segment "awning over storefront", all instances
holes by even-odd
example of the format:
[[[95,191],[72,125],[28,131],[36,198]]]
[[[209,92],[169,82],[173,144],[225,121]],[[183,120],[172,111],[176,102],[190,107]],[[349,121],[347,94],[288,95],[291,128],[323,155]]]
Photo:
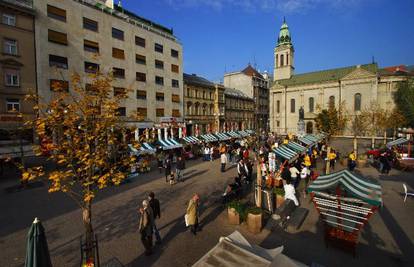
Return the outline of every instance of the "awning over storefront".
[[[251,135],[255,134],[255,131],[249,129],[244,131]]]
[[[194,136],[187,136],[182,139],[187,143],[192,144],[200,143],[200,140]]]
[[[308,134],[310,135],[305,135],[304,137],[309,140],[313,141],[315,143],[320,142],[318,141],[322,140],[317,137],[313,135],[312,135]]]
[[[215,135],[219,138],[220,141],[225,141],[230,139],[231,138],[227,135],[226,134],[217,132]]]
[[[290,142],[286,145],[291,149],[299,153],[304,153],[307,149],[307,148],[295,142],[291,142],[293,141]]]
[[[290,149],[286,146],[282,146],[278,147],[273,150],[277,156],[282,157],[282,158],[287,160],[290,162],[292,162],[297,159],[298,155],[296,152]]]
[[[335,191],[338,186],[356,198],[364,201],[372,205],[380,206],[382,202],[382,191],[381,187],[378,183],[374,181],[370,181],[367,179],[357,175],[345,169],[341,171],[333,173],[328,175],[320,176],[315,180],[311,183],[306,192],[328,192],[331,190]]]
[[[395,140],[394,140],[390,142],[389,142],[386,144],[387,148],[391,148],[391,147],[403,144],[409,142],[407,141],[410,141],[405,138],[400,138]]]
[[[159,139],[158,141],[161,146],[162,146],[163,150],[168,150],[182,147],[182,145],[177,142],[173,139]]]
[[[155,154],[156,150],[154,147],[147,143],[142,143],[139,149],[135,148],[132,144],[128,144],[128,146],[130,150],[131,153],[135,155],[148,154]]]
[[[211,134],[203,134],[205,135],[201,135],[201,139],[202,138],[207,142],[215,142],[219,140],[218,138]]]

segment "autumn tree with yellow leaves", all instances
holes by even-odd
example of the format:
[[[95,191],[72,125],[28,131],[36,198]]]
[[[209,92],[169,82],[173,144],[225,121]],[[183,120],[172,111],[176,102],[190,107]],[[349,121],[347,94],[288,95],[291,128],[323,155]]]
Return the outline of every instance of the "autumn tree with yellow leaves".
[[[85,234],[86,248],[92,248],[94,237],[92,223],[92,202],[99,191],[110,185],[119,185],[126,177],[130,168],[137,159],[129,154],[128,145],[121,136],[125,128],[123,120],[119,115],[120,102],[127,97],[127,92],[114,92],[112,85],[113,78],[111,74],[103,74],[99,72],[88,77],[91,83],[84,85],[79,74],[72,74],[70,86],[66,83],[58,82],[53,85],[53,95],[49,101],[45,101],[32,94],[27,99],[36,102],[35,109],[38,113],[37,118],[28,125],[33,128],[41,140],[50,140],[46,157],[57,164],[57,168],[46,175],[50,183],[49,192],[63,192],[69,196],[78,204],[82,211]],[[24,170],[22,180],[29,181],[44,175],[44,170],[40,166]],[[95,252],[91,250],[86,250],[86,258],[93,258]],[[39,154],[43,148],[39,146],[35,149]],[[138,143],[133,146],[139,147]]]

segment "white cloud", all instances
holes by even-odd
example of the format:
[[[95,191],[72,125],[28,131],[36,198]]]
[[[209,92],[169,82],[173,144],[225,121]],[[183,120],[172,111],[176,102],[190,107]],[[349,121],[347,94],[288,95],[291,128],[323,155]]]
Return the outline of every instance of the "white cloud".
[[[240,8],[246,11],[267,11],[269,12],[277,10],[286,13],[292,13],[305,12],[309,10],[322,7],[326,7],[336,9],[340,9],[353,7],[365,0],[164,0],[170,5],[176,8],[205,7],[220,11],[224,8]]]

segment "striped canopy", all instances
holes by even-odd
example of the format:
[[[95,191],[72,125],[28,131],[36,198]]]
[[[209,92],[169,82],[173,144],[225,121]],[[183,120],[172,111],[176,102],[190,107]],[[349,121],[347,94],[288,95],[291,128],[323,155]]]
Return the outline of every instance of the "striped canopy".
[[[314,181],[310,185],[307,189],[307,192],[327,192],[335,189],[339,186],[354,197],[372,205],[376,206],[380,206],[382,203],[382,193],[381,186],[376,182],[368,180],[349,171],[345,169],[345,170],[322,176],[320,176]]]
[[[153,154],[157,151],[156,150],[154,147],[147,143],[142,143],[139,149],[136,149],[132,144],[128,144],[128,146],[131,152],[131,154],[139,155],[144,154]]]
[[[237,133],[243,137],[246,137],[250,135],[246,132],[242,130],[243,131],[238,131]]]
[[[201,141],[194,136],[187,136],[182,139],[187,143],[191,144],[195,144],[200,142]]]
[[[407,141],[410,141],[405,138],[400,138],[395,140],[394,140],[390,142],[389,142],[386,144],[387,148],[390,148],[394,146],[403,144],[409,142]]]
[[[211,134],[205,134],[200,136],[207,142],[214,142],[218,141],[218,138]]]
[[[172,139],[159,139],[158,141],[161,146],[162,146],[163,150],[168,150],[182,147],[182,145],[178,143],[178,142],[171,138]]]
[[[282,157],[282,158],[287,160],[290,162],[292,162],[297,159],[298,155],[296,152],[290,149],[286,146],[279,146],[273,150],[277,156]]]
[[[220,141],[225,141],[230,139],[231,138],[227,135],[223,133],[218,132],[214,135],[218,137]]]
[[[234,131],[229,131],[231,132],[227,132],[227,134],[234,138],[241,138],[241,136],[239,134]]]
[[[255,134],[255,131],[249,129],[244,131],[251,135]]]
[[[298,137],[298,140],[303,143],[307,146],[312,146],[315,142],[311,140],[306,138],[307,137]]]
[[[291,149],[299,153],[304,153],[307,149],[307,148],[295,142],[291,142],[293,141],[290,142],[286,145]]]
[[[305,138],[314,142],[315,142],[315,143],[320,141],[321,140],[317,137],[311,134],[306,135],[304,136]]]

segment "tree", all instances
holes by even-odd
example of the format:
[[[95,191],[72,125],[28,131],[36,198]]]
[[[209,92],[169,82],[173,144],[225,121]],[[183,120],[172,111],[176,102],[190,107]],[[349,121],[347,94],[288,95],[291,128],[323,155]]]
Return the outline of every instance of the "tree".
[[[396,107],[392,110],[392,111],[387,117],[386,123],[388,129],[393,129],[393,136],[394,140],[396,138],[397,128],[402,126],[406,124],[406,119],[405,117],[400,110]]]
[[[356,155],[358,155],[358,149],[357,140],[357,136],[360,136],[364,134],[367,126],[367,117],[363,116],[360,114],[357,114],[353,115],[348,117],[350,118],[347,118],[351,121],[350,128],[352,133],[354,137],[353,144],[354,142],[354,150]]]
[[[330,136],[336,134],[341,134],[345,128],[346,124],[347,124],[348,118],[346,115],[345,102],[342,102],[339,106],[338,110],[333,106],[331,106],[327,109],[323,109],[317,116],[315,120],[316,122],[316,126],[318,130],[326,133]]]
[[[125,128],[124,122],[119,115],[119,104],[127,95],[127,91],[121,92],[112,91],[112,76],[108,74],[97,73],[90,76],[91,84],[83,86],[79,74],[73,74],[71,80],[71,86],[69,91],[66,83],[53,84],[53,95],[50,101],[46,102],[35,95],[31,95],[27,98],[37,103],[34,107],[39,116],[31,123],[40,139],[53,135],[54,140],[47,157],[57,164],[59,168],[47,174],[50,183],[49,192],[63,192],[72,198],[81,207],[85,229],[86,255],[88,260],[95,258],[92,244],[94,237],[92,223],[92,203],[97,193],[109,185],[119,185],[125,178],[130,168],[135,162],[135,157],[129,157],[127,144],[121,134]],[[45,173],[42,167],[34,167],[26,170],[21,178],[28,181],[40,177]],[[36,151],[40,154],[40,147],[36,147]],[[140,146],[134,143],[137,148]]]
[[[387,122],[387,111],[379,107],[378,102],[377,104],[374,100],[361,112],[361,116],[365,118],[364,119],[366,123],[366,130],[368,134],[372,137],[371,140],[371,148],[373,149],[375,146],[375,138],[380,132],[381,131],[385,131],[385,133],[388,127]]]
[[[404,115],[406,122],[407,125],[414,128],[414,78],[411,78],[406,81],[399,83],[397,89],[394,94],[393,97],[396,105],[399,111]]]

